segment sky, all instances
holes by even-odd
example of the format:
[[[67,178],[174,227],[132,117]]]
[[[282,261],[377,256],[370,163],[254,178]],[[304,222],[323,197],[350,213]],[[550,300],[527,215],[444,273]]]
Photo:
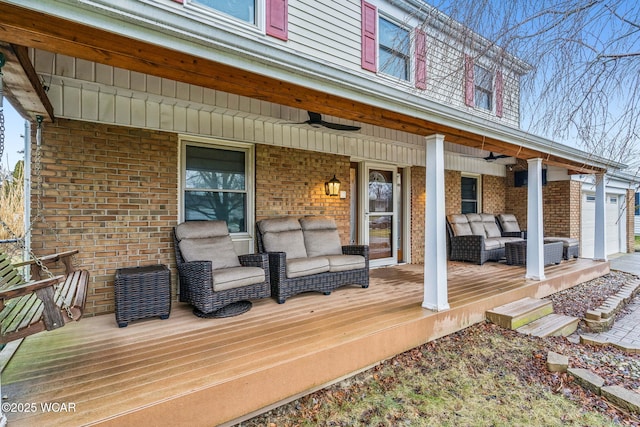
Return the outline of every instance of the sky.
[[[25,159],[22,152],[24,149],[24,141],[23,137],[25,130],[25,120],[20,116],[6,99],[3,101],[5,122],[5,149],[0,164],[0,169],[7,170],[13,170],[17,161]]]

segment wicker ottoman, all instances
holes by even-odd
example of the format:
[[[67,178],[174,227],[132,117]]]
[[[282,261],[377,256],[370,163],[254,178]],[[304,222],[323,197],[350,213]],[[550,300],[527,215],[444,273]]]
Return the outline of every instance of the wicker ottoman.
[[[171,305],[171,294],[170,271],[166,265],[152,265],[148,266],[117,269],[115,277],[115,316],[119,327],[126,327],[129,321],[158,316],[162,319],[167,319],[170,313]]]
[[[505,253],[506,263],[509,265],[526,265],[527,241],[517,241],[515,242],[505,242]],[[544,265],[557,264],[561,263],[563,252],[563,247],[562,242],[550,242],[543,245]]]
[[[558,242],[563,242],[563,259],[568,260],[574,258],[578,258],[579,254],[579,240],[575,238],[561,237],[545,237],[544,240],[545,243]]]

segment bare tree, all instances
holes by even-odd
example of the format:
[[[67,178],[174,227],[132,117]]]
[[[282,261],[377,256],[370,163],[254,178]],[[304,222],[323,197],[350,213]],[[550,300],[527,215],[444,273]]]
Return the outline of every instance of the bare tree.
[[[521,117],[523,129],[557,141],[576,145],[587,152],[632,165],[628,172],[638,175],[640,164],[640,97],[640,3],[635,0],[459,0],[427,0],[428,3],[475,34],[481,35],[490,46],[498,46],[531,65],[531,69],[521,80]],[[474,37],[470,36],[464,40],[470,43]]]

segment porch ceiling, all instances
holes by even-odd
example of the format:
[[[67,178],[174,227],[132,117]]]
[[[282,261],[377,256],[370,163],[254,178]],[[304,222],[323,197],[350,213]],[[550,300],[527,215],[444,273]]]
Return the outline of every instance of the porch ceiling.
[[[0,40],[13,45],[36,48],[160,77],[302,109],[314,111],[346,119],[425,136],[437,133],[445,135],[445,139],[450,142],[523,159],[542,158],[548,164],[564,167],[575,173],[602,173],[604,169],[579,161],[568,159],[557,154],[522,146],[432,121],[357,101],[220,63],[203,57],[197,57],[161,46],[134,39],[36,11],[0,2]],[[33,79],[22,79],[11,82],[14,86],[11,90],[17,108],[30,118],[43,114],[43,109],[48,112],[47,116],[53,117],[53,112],[46,108],[47,100],[38,95],[43,104],[34,103],[34,97],[25,95],[33,89]],[[6,70],[15,72],[16,68],[14,64]]]

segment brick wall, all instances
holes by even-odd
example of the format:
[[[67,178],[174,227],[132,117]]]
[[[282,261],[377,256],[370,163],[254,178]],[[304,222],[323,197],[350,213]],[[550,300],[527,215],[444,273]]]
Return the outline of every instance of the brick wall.
[[[449,170],[445,170],[445,203],[446,215],[459,214],[461,211],[462,198],[461,193],[461,172]]]
[[[43,216],[47,222],[36,222],[32,235],[32,247],[37,254],[46,254],[71,248],[80,249],[77,262],[91,273],[85,313],[91,315],[114,312],[114,276],[116,268],[160,263],[169,265],[173,273],[172,284],[174,297],[176,287],[175,266],[171,231],[177,220],[177,135],[168,133],[58,119],[56,124],[44,124],[42,138]],[[32,184],[32,207],[37,208],[36,178]]]
[[[543,203],[543,212],[544,234],[548,236],[580,237],[580,219],[581,187],[578,181],[564,180],[566,181],[549,181],[542,189]],[[527,209],[528,191],[527,187],[513,187],[513,172],[508,172],[506,180],[505,212],[515,214],[522,229],[526,229],[527,223]]]
[[[411,171],[411,253],[412,263],[418,264],[422,264],[424,260],[424,236],[425,214],[426,192],[426,168],[422,167],[412,167]]]
[[[350,225],[350,157],[264,145],[256,145],[256,220],[277,216],[327,215],[335,218],[343,245],[349,243]],[[341,182],[341,191],[346,191],[348,198],[342,199],[325,195],[324,183],[335,175]]]
[[[505,212],[505,178],[491,175],[482,175],[482,212],[496,214]]]

